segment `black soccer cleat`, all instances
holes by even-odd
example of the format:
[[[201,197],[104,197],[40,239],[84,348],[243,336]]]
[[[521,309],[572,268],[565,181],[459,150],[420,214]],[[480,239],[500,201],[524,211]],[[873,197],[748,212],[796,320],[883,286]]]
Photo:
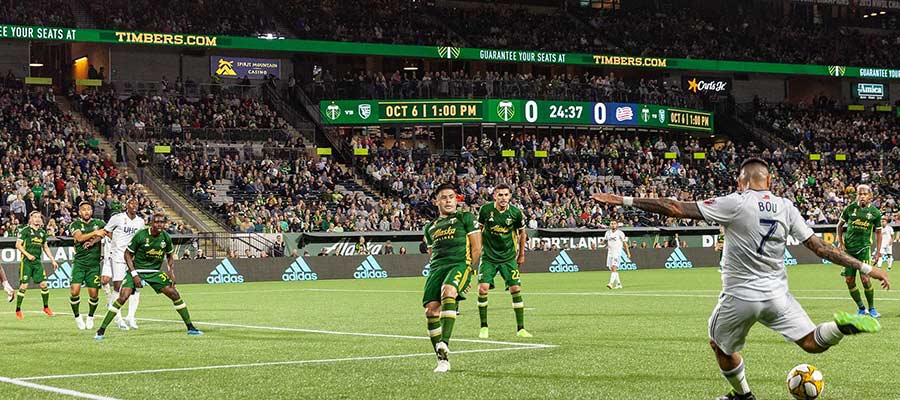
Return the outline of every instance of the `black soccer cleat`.
[[[750,392],[742,395],[736,393],[733,389],[727,394],[716,399],[717,400],[756,400],[756,397]]]

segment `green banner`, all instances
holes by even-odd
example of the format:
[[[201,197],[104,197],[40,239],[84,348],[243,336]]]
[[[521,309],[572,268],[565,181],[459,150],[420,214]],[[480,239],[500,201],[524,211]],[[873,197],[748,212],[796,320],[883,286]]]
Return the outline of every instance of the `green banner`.
[[[135,44],[227,49],[238,49],[314,53],[361,55],[419,58],[435,58],[523,63],[607,66],[729,72],[765,73],[867,78],[900,79],[900,69],[871,68],[833,65],[811,65],[732,61],[583,54],[577,53],[562,53],[526,50],[510,50],[383,44],[290,39],[272,40],[260,38],[194,34],[179,34],[11,25],[0,25],[0,39],[47,40],[117,44]]]
[[[320,102],[320,111],[325,123],[335,125],[410,123],[457,123],[461,122],[478,123],[576,125],[610,125],[692,130],[711,132],[714,126],[713,113],[693,110],[688,110],[656,105],[627,103],[605,103],[558,101],[489,99],[481,100],[440,99],[436,100],[395,100],[387,101],[365,100],[328,100]]]

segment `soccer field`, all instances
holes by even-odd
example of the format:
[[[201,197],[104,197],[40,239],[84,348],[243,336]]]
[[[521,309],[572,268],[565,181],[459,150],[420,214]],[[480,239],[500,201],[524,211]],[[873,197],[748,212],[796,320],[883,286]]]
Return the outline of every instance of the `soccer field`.
[[[15,320],[12,303],[3,305],[0,377],[11,378],[0,382],[1,399],[50,399],[77,398],[57,393],[68,389],[87,399],[269,399],[330,398],[401,399],[472,398],[711,399],[727,391],[707,342],[707,321],[720,287],[719,273],[713,268],[678,270],[642,270],[621,273],[625,290],[606,290],[609,273],[591,272],[522,275],[527,327],[535,338],[517,339],[509,293],[493,290],[489,302],[490,340],[477,340],[479,320],[473,292],[461,306],[451,345],[452,372],[441,375],[432,373],[436,361],[425,333],[425,320],[420,300],[424,278],[180,286],[196,325],[207,335],[190,338],[168,300],[145,291],[139,313],[140,330],[123,332],[111,325],[105,341],[95,343],[92,332],[76,330],[65,290],[52,290],[51,306],[58,316],[50,318],[40,313],[40,292],[31,289],[24,303],[25,321]],[[760,399],[788,399],[784,376],[796,363],[811,363],[823,371],[826,384],[822,399],[900,399],[900,366],[896,362],[900,340],[900,294],[878,290],[875,296],[884,331],[877,334],[845,338],[840,345],[821,355],[810,355],[759,324],[752,330],[744,353],[750,386]],[[789,266],[792,291],[816,323],[830,319],[832,312],[856,310],[836,266]]]

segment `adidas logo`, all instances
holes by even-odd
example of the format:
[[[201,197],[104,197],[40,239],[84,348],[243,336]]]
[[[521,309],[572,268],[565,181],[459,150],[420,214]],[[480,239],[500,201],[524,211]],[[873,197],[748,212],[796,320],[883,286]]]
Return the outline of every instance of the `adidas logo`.
[[[360,264],[353,275],[355,279],[383,279],[388,277],[388,273],[382,269],[374,257],[370,255]]]
[[[784,265],[786,266],[793,265],[797,265],[798,263],[797,261],[785,246],[784,259]]]
[[[68,262],[64,262],[56,271],[56,272],[47,278],[48,286],[50,288],[56,289],[63,288],[69,288],[71,283],[72,266]]]
[[[579,266],[574,263],[565,250],[560,252],[560,253],[551,264],[549,268],[549,272],[554,273],[575,272],[579,272],[580,269]]]
[[[313,272],[309,266],[302,257],[297,257],[293,263],[287,268],[285,270],[282,276],[282,281],[313,281],[318,280],[317,274]]]
[[[831,261],[823,258],[822,260],[822,264],[834,264]]]
[[[676,248],[670,255],[667,259],[665,263],[665,268],[670,269],[677,269],[692,268],[693,264],[687,259],[681,249],[682,248]]]
[[[617,270],[634,270],[638,269],[636,264],[625,254],[621,254],[620,264]]]
[[[422,274],[425,278],[426,277],[429,275],[430,271],[430,262],[423,267]]]
[[[239,274],[228,258],[222,260],[216,268],[211,272],[207,278],[207,283],[212,284],[239,283],[244,283],[244,276]]]

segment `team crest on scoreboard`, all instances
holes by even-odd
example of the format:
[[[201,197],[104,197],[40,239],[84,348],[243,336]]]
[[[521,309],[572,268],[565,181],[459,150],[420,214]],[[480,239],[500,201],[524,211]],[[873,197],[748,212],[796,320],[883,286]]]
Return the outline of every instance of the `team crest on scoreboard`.
[[[364,119],[368,119],[371,114],[371,105],[369,104],[360,104],[358,107],[358,111],[361,118]]]

